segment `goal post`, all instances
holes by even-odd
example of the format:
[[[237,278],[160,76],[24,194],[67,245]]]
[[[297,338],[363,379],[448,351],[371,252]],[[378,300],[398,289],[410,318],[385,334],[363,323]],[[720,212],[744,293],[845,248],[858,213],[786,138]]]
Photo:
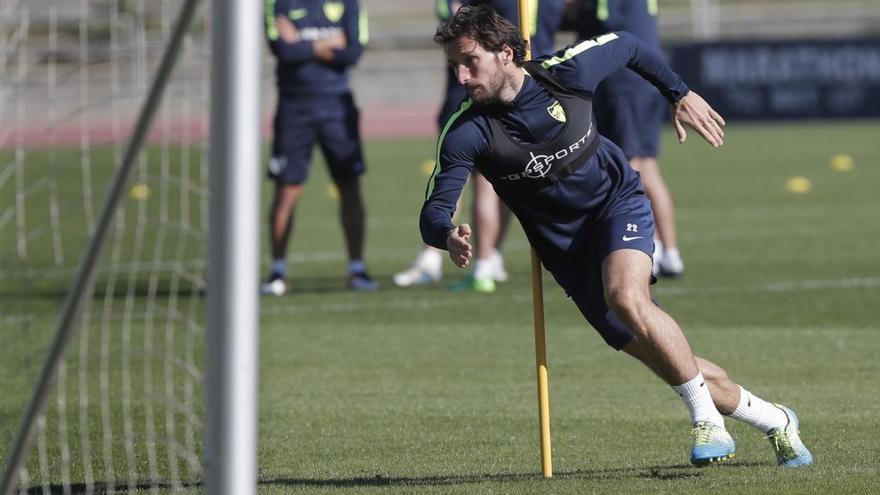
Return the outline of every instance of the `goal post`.
[[[194,490],[245,495],[256,491],[259,238],[261,2],[190,0],[12,0],[0,7],[0,295],[15,295],[0,305],[0,409],[11,419],[0,426],[0,455],[5,461],[0,493],[123,493],[141,490],[183,492]]]
[[[259,1],[214,0],[213,9],[211,134],[210,138],[211,192],[209,235],[207,352],[207,416],[205,462],[205,475],[208,492],[213,495],[247,495],[255,493],[256,487],[259,294],[259,194],[260,120],[259,109],[261,22]]]

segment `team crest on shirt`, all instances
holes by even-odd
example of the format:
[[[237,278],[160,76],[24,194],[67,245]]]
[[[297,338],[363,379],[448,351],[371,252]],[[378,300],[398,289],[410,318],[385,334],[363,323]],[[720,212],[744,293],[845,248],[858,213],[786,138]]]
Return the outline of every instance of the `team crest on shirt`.
[[[551,117],[560,122],[566,122],[566,117],[564,109],[558,101],[556,101],[550,106],[546,108]]]
[[[338,22],[344,14],[345,7],[343,2],[335,1],[330,2],[325,2],[323,5],[323,11],[326,18],[332,22]]]
[[[307,16],[308,12],[306,8],[299,8],[297,9],[291,9],[288,14],[289,18],[294,21],[302,19]]]

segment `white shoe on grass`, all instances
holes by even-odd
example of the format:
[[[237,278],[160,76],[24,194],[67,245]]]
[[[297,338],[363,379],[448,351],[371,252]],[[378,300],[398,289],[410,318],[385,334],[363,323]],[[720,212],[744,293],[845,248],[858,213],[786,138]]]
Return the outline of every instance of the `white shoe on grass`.
[[[799,422],[797,417],[793,410],[784,406],[777,404],[773,404],[785,413],[788,421],[785,427],[771,429],[768,433],[767,437],[771,444],[776,455],[778,464],[785,467],[799,467],[809,465],[813,463],[813,458],[811,453],[803,443],[800,438],[799,433]]]
[[[495,282],[506,282],[509,278],[509,276],[505,269],[503,257],[499,251],[494,250],[489,259],[491,264],[492,278]]]
[[[729,433],[722,427],[707,421],[698,421],[694,425],[691,431],[693,438],[693,444],[690,459],[691,463],[697,466],[705,466],[726,461],[735,457],[735,442]]]
[[[426,248],[421,251],[412,264],[405,270],[398,273],[393,276],[394,283],[399,287],[406,287],[429,284],[439,281],[442,277],[442,254],[438,251],[430,248]]]
[[[260,291],[261,295],[283,296],[287,291],[287,283],[285,278],[281,275],[273,272],[265,283],[261,284]]]

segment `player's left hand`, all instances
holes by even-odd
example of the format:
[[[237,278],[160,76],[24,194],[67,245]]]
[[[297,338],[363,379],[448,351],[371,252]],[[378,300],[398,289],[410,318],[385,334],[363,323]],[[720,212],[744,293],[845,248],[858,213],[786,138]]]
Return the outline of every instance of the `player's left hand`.
[[[290,19],[286,17],[280,16],[276,18],[276,27],[280,37],[285,43],[293,44],[301,41],[301,37],[299,31]]]
[[[689,91],[685,96],[673,105],[672,109],[673,119],[680,143],[684,143],[687,136],[685,125],[692,128],[714,147],[720,147],[723,143],[724,133],[722,127],[726,124],[724,120],[703,98],[693,91]]]

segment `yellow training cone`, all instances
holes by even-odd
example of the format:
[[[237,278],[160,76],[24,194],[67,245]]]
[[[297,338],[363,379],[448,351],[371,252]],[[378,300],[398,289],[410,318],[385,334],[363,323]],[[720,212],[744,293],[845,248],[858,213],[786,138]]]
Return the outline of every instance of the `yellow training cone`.
[[[854,163],[853,159],[850,155],[846,154],[836,154],[831,158],[830,163],[831,168],[836,171],[841,172],[847,172],[851,171],[854,167]]]
[[[435,160],[431,159],[432,160],[426,160],[421,163],[421,167],[422,173],[426,176],[431,176],[435,168]]]
[[[130,197],[136,200],[141,201],[147,200],[150,196],[151,192],[149,186],[143,183],[137,183],[132,186],[129,193]]]
[[[786,191],[792,193],[799,194],[808,193],[812,189],[812,185],[810,180],[804,177],[796,176],[797,177],[792,177],[786,181],[785,186]]]

